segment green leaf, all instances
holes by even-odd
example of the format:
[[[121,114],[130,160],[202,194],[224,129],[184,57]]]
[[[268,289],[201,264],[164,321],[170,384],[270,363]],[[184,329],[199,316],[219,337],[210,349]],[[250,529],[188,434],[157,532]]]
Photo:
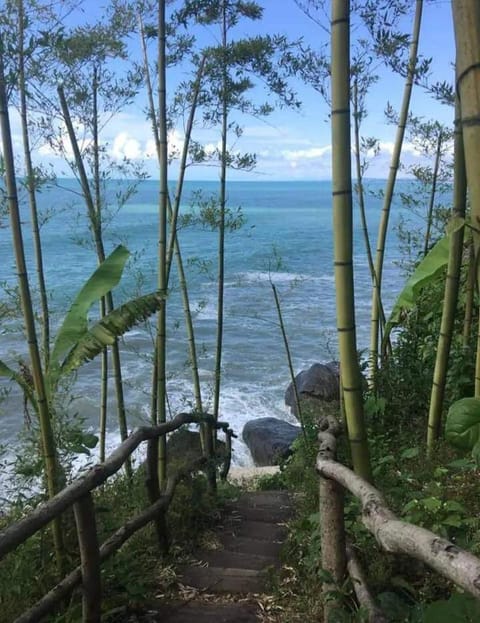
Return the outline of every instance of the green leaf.
[[[80,290],[65,317],[61,327],[57,334],[51,355],[51,364],[53,368],[60,366],[61,359],[68,350],[72,348],[88,330],[88,321],[87,314],[94,303],[98,301],[116,286],[120,280],[130,252],[120,244],[98,267]]]
[[[402,310],[411,309],[414,305],[418,294],[422,288],[432,282],[436,276],[448,263],[451,234],[457,231],[464,225],[463,219],[457,219],[448,226],[451,230],[448,235],[438,241],[416,268],[414,272],[408,280],[396,301],[386,327],[386,333],[389,333],[393,325],[398,324]]]
[[[480,398],[464,398],[457,401],[451,405],[447,415],[445,427],[445,434],[447,441],[456,447],[466,450],[473,450],[480,438]]]
[[[448,515],[447,517],[442,520],[443,525],[459,528],[463,526],[461,525],[464,525],[462,517],[459,515]]]
[[[424,623],[474,623],[480,620],[480,605],[478,601],[469,595],[463,594],[455,594],[448,600],[443,600],[434,602],[427,607],[424,613]]]
[[[37,404],[34,393],[34,389],[21,374],[17,372],[11,368],[0,359],[0,376],[8,378],[15,381],[19,386],[35,409],[37,408]]]
[[[460,503],[458,501],[454,500],[447,500],[444,504],[444,508],[448,511],[458,512],[466,514],[467,512],[466,508]]]
[[[165,297],[157,291],[129,301],[106,316],[83,335],[70,351],[61,365],[60,371],[62,375],[70,373],[87,361],[93,359],[106,347],[114,343],[115,339],[125,334],[130,328],[146,319],[158,310]]]
[[[419,457],[420,449],[419,447],[411,447],[413,448],[408,448],[404,450],[401,454],[401,458],[408,459]]]
[[[422,503],[423,507],[432,512],[437,512],[442,506],[442,502],[438,498],[432,497],[428,497],[430,498],[423,498]]]
[[[462,470],[460,471],[470,470],[474,468],[474,464],[472,463],[471,459],[467,458],[463,458],[459,459],[456,459],[452,461],[447,464],[450,468],[455,469]]]
[[[82,444],[86,447],[90,449],[91,449],[95,448],[99,440],[98,436],[95,435],[91,433],[83,433],[81,439]]]

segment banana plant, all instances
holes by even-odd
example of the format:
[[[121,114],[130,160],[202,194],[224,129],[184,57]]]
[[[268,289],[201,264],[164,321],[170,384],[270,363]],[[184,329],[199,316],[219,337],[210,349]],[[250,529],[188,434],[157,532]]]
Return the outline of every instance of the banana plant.
[[[104,348],[126,333],[129,329],[157,311],[164,296],[156,291],[129,301],[115,309],[93,325],[89,327],[88,314],[92,306],[115,287],[119,283],[127,260],[130,254],[124,246],[120,245],[97,268],[78,293],[64,319],[54,341],[49,364],[45,377],[49,402],[51,402],[61,379],[101,353]],[[38,407],[33,389],[28,380],[21,374],[0,361],[0,376],[7,377],[17,382],[36,411]]]

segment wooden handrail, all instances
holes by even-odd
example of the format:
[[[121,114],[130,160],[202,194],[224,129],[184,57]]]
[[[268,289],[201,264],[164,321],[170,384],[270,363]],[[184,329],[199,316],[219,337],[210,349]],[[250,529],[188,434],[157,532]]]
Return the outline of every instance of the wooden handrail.
[[[92,467],[83,475],[77,478],[54,497],[40,505],[25,518],[4,529],[0,534],[0,559],[19,545],[91,491],[103,484],[107,479],[120,470],[126,460],[137,448],[142,442],[157,438],[175,430],[186,424],[209,421],[210,417],[181,413],[168,422],[155,426],[145,426],[135,429],[109,456],[105,461]],[[229,430],[228,424],[220,422],[211,422],[211,425],[218,429]]]
[[[101,485],[111,476],[117,472],[142,442],[154,440],[187,424],[207,422],[209,426],[224,431],[227,441],[227,452],[231,453],[231,438],[236,436],[227,423],[217,422],[208,414],[196,415],[181,413],[168,422],[155,426],[137,428],[110,455],[105,461],[92,467],[83,475],[77,478],[54,497],[36,508],[30,515],[8,527],[0,533],[0,559],[73,505],[77,530],[81,564],[66,576],[31,608],[16,619],[14,623],[37,623],[71,594],[73,590],[81,584],[83,589],[83,623],[99,623],[101,615],[101,563],[118,550],[131,536],[150,522],[155,521],[161,544],[167,542],[166,526],[162,521],[173,497],[177,484],[188,474],[212,464],[213,456],[205,456],[178,470],[168,479],[166,489],[161,493],[150,486],[148,470],[146,482],[151,505],[127,522],[99,547],[92,491]],[[222,475],[227,473],[230,462],[230,456],[226,456]]]
[[[341,433],[341,426],[333,418],[325,418],[320,424],[320,431],[319,435],[320,447],[316,463],[316,468],[320,476],[320,520],[323,540],[330,541],[326,552],[322,552],[322,567],[330,573],[336,582],[341,582],[345,573],[345,538],[343,532],[343,519],[338,519],[339,508],[343,508],[343,501],[338,488],[348,491],[361,502],[361,516],[363,524],[373,535],[385,552],[404,554],[423,562],[441,575],[480,599],[480,559],[449,541],[428,530],[397,518],[387,506],[382,494],[374,486],[347,467],[335,460],[337,436]],[[331,535],[325,532],[332,523],[331,508],[337,508],[334,530]],[[378,619],[379,613],[373,607],[372,603],[367,603],[367,607]],[[335,543],[332,547],[331,540],[335,538]]]
[[[158,513],[168,508],[178,483],[189,474],[206,465],[206,458],[200,458],[168,479],[165,492],[156,502],[127,522],[105,541],[99,549],[99,558],[102,563],[118,550],[131,536],[155,519]],[[37,623],[54,609],[57,605],[68,597],[74,589],[82,584],[82,567],[81,564],[38,601],[33,607],[18,617],[13,623]]]

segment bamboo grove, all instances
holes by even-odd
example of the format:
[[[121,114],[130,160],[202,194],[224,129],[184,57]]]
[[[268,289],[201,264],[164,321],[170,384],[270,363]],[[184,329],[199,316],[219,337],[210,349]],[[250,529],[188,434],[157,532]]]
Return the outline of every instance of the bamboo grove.
[[[243,226],[243,217],[229,203],[228,190],[231,171],[253,171],[256,154],[241,152],[236,145],[243,133],[238,116],[265,120],[278,108],[299,111],[298,80],[312,88],[317,98],[328,102],[332,152],[332,198],[335,293],[342,408],[348,434],[350,459],[358,475],[373,481],[368,440],[382,427],[407,425],[389,422],[391,402],[409,393],[408,376],[392,378],[406,330],[434,319],[427,329],[435,333],[429,351],[428,386],[421,387],[426,396],[411,422],[431,458],[441,437],[480,458],[480,309],[478,304],[480,228],[480,8],[476,0],[453,0],[452,17],[455,33],[455,71],[447,84],[430,81],[430,60],[422,56],[424,1],[393,0],[353,2],[346,0],[295,0],[291,10],[303,11],[317,26],[326,49],[279,34],[239,36],[239,24],[256,32],[262,24],[262,3],[240,0],[112,1],[96,22],[72,26],[69,17],[78,7],[74,0],[59,3],[7,0],[0,21],[0,125],[2,144],[2,210],[9,214],[26,361],[0,359],[0,375],[17,387],[34,416],[41,467],[38,475],[46,497],[53,498],[73,476],[62,462],[60,425],[69,409],[64,390],[73,387],[73,377],[86,362],[99,358],[98,436],[77,430],[78,445],[86,451],[98,444],[99,461],[105,461],[107,429],[117,426],[123,443],[130,428],[122,337],[134,326],[146,322],[151,339],[150,364],[149,418],[152,426],[161,426],[173,418],[168,391],[169,289],[175,274],[181,295],[192,384],[191,415],[200,422],[202,452],[208,461],[208,489],[216,490],[216,424],[222,416],[222,377],[225,330],[225,291],[229,234]],[[140,94],[151,130],[158,177],[158,243],[154,291],[137,291],[121,302],[117,287],[131,257],[124,244],[112,244],[111,226],[118,211],[134,196],[147,174],[135,159],[115,160],[104,147],[103,134],[108,121],[126,112]],[[61,161],[65,171],[76,179],[87,228],[81,244],[93,253],[96,268],[59,319],[51,310],[38,201],[42,189],[59,181],[33,162],[34,146],[40,141]],[[208,388],[203,383],[199,362],[199,347],[181,237],[182,225],[192,223],[217,233],[215,280],[215,344]],[[368,168],[380,151],[380,140],[363,135],[371,92],[385,70],[403,80],[403,94],[386,107],[386,117],[397,129],[382,196],[377,238],[368,222]],[[401,204],[419,207],[426,213],[425,233],[414,251],[406,282],[392,310],[382,301],[391,217]],[[358,353],[352,221],[358,204],[371,284],[370,333],[368,352]],[[182,214],[187,173],[198,164],[218,168],[218,186],[214,201],[199,196],[194,214]],[[147,461],[150,503],[156,503],[168,484],[167,437],[150,439]],[[451,127],[415,116],[415,94],[418,89],[451,107]],[[58,574],[65,568],[64,525],[56,518],[52,530]],[[401,171],[405,141],[418,142],[424,165]],[[277,290],[270,279],[291,375],[294,371]],[[24,228],[31,227],[34,271],[26,271]],[[108,198],[107,183],[120,175],[128,184],[113,202]],[[12,111],[19,111],[22,150],[15,151],[11,123]],[[400,171],[414,178],[412,193],[397,191]],[[198,131],[201,127],[216,131],[216,144],[206,148]],[[170,137],[178,125],[185,130],[180,150],[176,154]],[[31,223],[21,221],[19,195],[25,196]],[[171,162],[178,160],[178,178],[172,181]],[[129,458],[125,463],[126,478],[134,478]],[[461,369],[462,387],[455,383],[456,366]],[[262,96],[253,94],[260,83]],[[132,49],[141,51],[132,61]]]

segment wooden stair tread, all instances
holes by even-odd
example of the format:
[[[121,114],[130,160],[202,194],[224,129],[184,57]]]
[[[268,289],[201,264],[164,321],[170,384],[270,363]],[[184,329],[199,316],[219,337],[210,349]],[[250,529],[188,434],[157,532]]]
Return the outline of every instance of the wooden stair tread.
[[[245,602],[239,602],[226,604],[216,603],[208,603],[200,601],[191,601],[186,603],[180,602],[173,604],[167,604],[158,611],[158,617],[157,621],[164,623],[258,623],[257,613],[259,606]]]

